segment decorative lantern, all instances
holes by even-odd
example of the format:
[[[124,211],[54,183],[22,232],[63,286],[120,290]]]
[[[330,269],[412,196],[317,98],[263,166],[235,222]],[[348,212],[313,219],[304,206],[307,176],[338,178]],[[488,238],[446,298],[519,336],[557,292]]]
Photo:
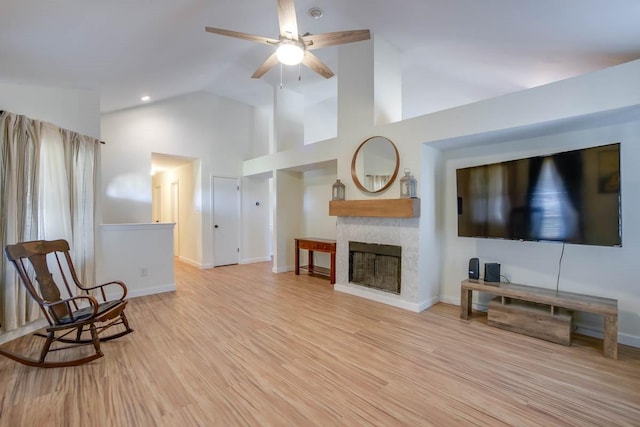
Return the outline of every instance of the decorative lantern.
[[[415,178],[410,174],[410,169],[404,169],[405,175],[400,180],[400,198],[417,198],[417,182]]]
[[[339,180],[341,179],[337,179],[335,183],[332,186],[332,200],[344,200],[345,198],[345,185]]]

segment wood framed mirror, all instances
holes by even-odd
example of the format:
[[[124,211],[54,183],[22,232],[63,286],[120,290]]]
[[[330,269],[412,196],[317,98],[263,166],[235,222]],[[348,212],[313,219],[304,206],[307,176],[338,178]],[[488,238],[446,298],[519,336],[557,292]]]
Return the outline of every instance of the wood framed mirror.
[[[388,138],[380,136],[373,136],[362,142],[357,149],[354,154],[351,165],[351,172],[352,178],[355,184],[361,191],[373,194],[382,192],[388,189],[393,183],[398,174],[399,164],[399,154],[395,145]]]

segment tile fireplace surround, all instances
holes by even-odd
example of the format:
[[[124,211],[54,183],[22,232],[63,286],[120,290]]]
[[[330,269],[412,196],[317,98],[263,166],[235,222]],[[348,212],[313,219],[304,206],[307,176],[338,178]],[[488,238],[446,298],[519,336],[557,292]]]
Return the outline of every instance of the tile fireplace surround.
[[[414,311],[418,311],[419,301],[418,278],[419,244],[419,218],[387,218],[365,217],[337,217],[336,241],[337,245],[336,254],[337,275],[334,289],[392,305]],[[377,244],[393,245],[402,246],[401,277],[401,294],[397,295],[355,284],[349,283],[349,241]]]

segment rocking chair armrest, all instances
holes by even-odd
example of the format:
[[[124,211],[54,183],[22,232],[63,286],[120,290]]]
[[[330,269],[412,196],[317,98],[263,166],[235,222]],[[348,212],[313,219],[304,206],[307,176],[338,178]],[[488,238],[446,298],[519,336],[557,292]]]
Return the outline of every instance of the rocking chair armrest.
[[[119,299],[123,301],[127,294],[127,287],[124,282],[120,281],[111,281],[102,284],[91,287],[83,287],[82,289],[85,291],[89,291],[97,289],[100,289],[103,295],[104,295],[104,288],[111,285],[117,285],[121,287],[123,293],[121,297]]]

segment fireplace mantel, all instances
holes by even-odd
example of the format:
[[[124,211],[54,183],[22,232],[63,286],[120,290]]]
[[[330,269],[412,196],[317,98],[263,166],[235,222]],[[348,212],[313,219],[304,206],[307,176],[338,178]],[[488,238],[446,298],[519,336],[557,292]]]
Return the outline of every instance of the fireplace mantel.
[[[405,218],[416,218],[420,216],[420,199],[416,198],[400,198],[398,199],[376,199],[354,200],[333,200],[329,202],[329,216],[368,217]]]

